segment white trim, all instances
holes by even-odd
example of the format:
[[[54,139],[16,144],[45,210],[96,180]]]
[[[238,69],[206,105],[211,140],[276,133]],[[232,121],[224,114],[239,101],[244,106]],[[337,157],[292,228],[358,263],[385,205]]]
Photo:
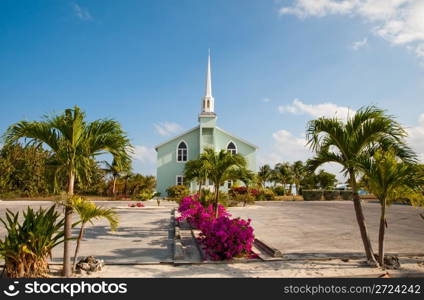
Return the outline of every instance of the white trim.
[[[217,126],[215,126],[215,128],[228,135],[239,140],[240,141],[256,149],[259,149],[259,147],[253,144],[252,144],[245,140],[230,133],[224,130]]]
[[[182,175],[176,175],[176,179],[175,184],[178,185],[179,185],[178,182],[178,178],[181,177],[182,179],[182,184],[180,185],[184,185],[184,176]]]
[[[227,143],[226,148],[227,152],[228,151],[228,147],[230,143],[233,143],[234,147],[235,145],[236,154],[240,153],[238,151],[238,149],[237,144],[232,140],[231,140]]]
[[[184,132],[179,135],[172,138],[160,144],[155,146],[155,150],[157,151],[159,147],[160,147],[170,142],[182,137],[183,136],[194,131],[200,127],[201,126],[197,126],[193,128]]]
[[[187,163],[185,162],[189,161],[189,148],[188,143],[184,140],[180,140],[177,145],[176,150],[176,162],[179,163]],[[185,143],[186,147],[186,152],[187,150],[186,157],[188,159],[184,160],[179,161],[178,158],[178,153],[179,147],[181,143]]]

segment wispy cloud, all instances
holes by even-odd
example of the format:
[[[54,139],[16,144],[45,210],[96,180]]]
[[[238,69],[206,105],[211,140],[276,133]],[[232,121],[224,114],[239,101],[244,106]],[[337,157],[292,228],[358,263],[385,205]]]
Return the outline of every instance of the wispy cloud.
[[[81,20],[86,21],[92,21],[93,19],[92,15],[90,13],[87,8],[84,8],[82,7],[78,4],[74,2],[72,3],[71,3],[75,16]]]
[[[368,41],[367,38],[362,39],[364,40],[357,41],[352,43],[352,49],[356,51],[365,46],[368,45]]]
[[[157,123],[154,123],[153,126],[154,126],[157,133],[162,136],[166,136],[180,132],[182,129],[182,128],[179,124],[172,122],[161,122]]]
[[[370,26],[370,31],[374,34],[386,40],[393,45],[398,45],[403,46],[409,49],[419,57],[424,57],[424,0],[294,0],[293,5],[281,7],[279,11],[281,15],[294,15],[300,18],[315,17],[324,17],[328,15],[345,15],[358,17],[366,21]]]
[[[315,118],[320,117],[334,117],[336,116],[342,119],[347,119],[348,116],[353,114],[356,112],[348,107],[343,106],[339,106],[335,104],[330,102],[318,104],[307,104],[296,98],[291,104],[287,105],[282,105],[278,106],[278,111],[281,113],[287,113],[300,115],[305,114],[309,115]]]
[[[265,103],[267,103],[271,101],[271,99],[269,98],[262,98],[261,101]]]

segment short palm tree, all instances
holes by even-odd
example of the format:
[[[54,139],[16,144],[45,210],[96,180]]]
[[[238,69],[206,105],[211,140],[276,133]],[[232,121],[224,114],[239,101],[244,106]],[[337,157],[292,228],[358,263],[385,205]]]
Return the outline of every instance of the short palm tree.
[[[28,144],[44,145],[50,148],[55,155],[55,159],[59,162],[59,167],[66,173],[67,179],[67,194],[71,197],[74,193],[74,186],[76,178],[82,180],[90,169],[92,158],[103,153],[111,153],[114,158],[122,160],[129,160],[130,153],[132,148],[128,138],[118,122],[110,119],[102,119],[87,123],[85,119],[85,113],[81,111],[79,107],[75,107],[72,109],[66,109],[64,113],[56,116],[47,117],[42,121],[21,121],[9,127],[5,135],[5,140],[7,144],[17,143],[23,138],[28,140]],[[64,276],[69,277],[71,273],[69,245],[69,240],[71,237],[71,220],[72,208],[67,205],[65,207],[65,232],[64,255],[63,260]]]
[[[218,214],[219,189],[227,180],[231,179],[232,171],[238,168],[246,168],[247,163],[244,157],[239,154],[233,154],[225,150],[221,150],[220,152],[216,152],[210,148],[206,148],[200,157],[200,161],[202,162],[202,166],[207,174],[209,179],[213,182],[214,186],[215,193],[214,206],[217,217]]]
[[[197,181],[198,187],[198,191],[199,197],[201,192],[202,186],[205,182],[208,176],[206,168],[202,165],[203,161],[199,159],[195,159],[195,160],[188,161],[185,165],[184,174],[184,178],[189,182],[193,181],[193,180]]]
[[[245,185],[248,190],[249,188],[255,180],[255,173],[252,171],[244,167],[240,167],[242,168],[236,168],[230,172],[230,179],[235,180],[239,180]]]
[[[81,224],[76,246],[75,251],[73,263],[73,270],[75,271],[77,260],[81,242],[83,238],[85,227],[88,222],[92,224],[96,220],[103,218],[108,220],[112,231],[116,230],[118,226],[118,218],[116,213],[111,209],[106,209],[98,206],[94,203],[86,200],[80,197],[73,197],[71,200],[71,205],[75,212],[78,214]]]
[[[286,195],[286,186],[291,182],[292,176],[292,171],[290,167],[289,163],[285,162],[283,163],[277,163],[274,168],[273,173],[273,179],[282,185]]]
[[[334,162],[341,165],[345,174],[348,178],[353,191],[353,199],[356,216],[368,261],[371,265],[378,265],[374,255],[372,246],[367,229],[360,198],[358,194],[357,180],[356,176],[359,170],[357,163],[357,158],[370,156],[379,148],[384,148],[393,147],[398,155],[405,160],[414,160],[414,153],[404,144],[405,130],[391,117],[386,115],[384,111],[372,106],[362,108],[344,122],[339,119],[322,117],[318,119],[309,122],[307,130],[307,136],[308,144],[315,152],[315,157],[308,161],[309,170],[314,170],[325,163]]]
[[[386,206],[393,201],[401,198],[418,197],[422,198],[422,194],[419,188],[424,179],[418,174],[416,165],[406,163],[397,158],[395,151],[391,149],[384,151],[380,149],[371,157],[364,157],[358,160],[358,166],[366,178],[366,184],[369,191],[379,199],[381,205],[381,209],[379,233],[379,237],[378,241],[379,249],[378,256],[380,265],[384,268],[384,244],[385,230],[387,226],[386,211]]]

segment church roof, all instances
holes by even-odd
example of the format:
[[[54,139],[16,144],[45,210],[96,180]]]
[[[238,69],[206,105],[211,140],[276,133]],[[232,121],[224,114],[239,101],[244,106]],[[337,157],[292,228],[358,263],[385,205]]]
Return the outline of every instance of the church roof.
[[[193,128],[182,133],[177,136],[171,138],[164,142],[160,144],[155,146],[155,147],[156,152],[158,148],[164,145],[169,143],[170,142],[183,136],[194,131],[200,127],[201,126],[197,126]]]
[[[170,142],[182,137],[183,136],[196,130],[201,126],[197,126],[193,128],[182,133],[177,136],[173,137],[170,139],[160,144],[155,146],[155,150],[157,151],[157,149],[164,145],[168,144]],[[239,140],[244,143],[256,149],[260,148],[259,147],[235,135],[224,130],[217,126],[213,127],[215,128],[223,133],[228,135],[234,138]]]

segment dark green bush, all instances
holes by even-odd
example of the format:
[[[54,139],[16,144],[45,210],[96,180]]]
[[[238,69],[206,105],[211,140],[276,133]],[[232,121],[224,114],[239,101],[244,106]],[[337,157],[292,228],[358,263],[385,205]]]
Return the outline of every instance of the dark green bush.
[[[353,192],[348,190],[342,190],[341,192],[340,190],[340,195],[341,199],[346,200],[352,200],[353,198]]]
[[[324,195],[324,199],[327,200],[337,200],[339,198],[340,192],[337,190],[325,190],[323,194]]]
[[[323,195],[323,191],[321,190],[303,190],[302,193],[303,199],[306,201],[316,201],[321,200],[321,199]]]
[[[285,191],[284,187],[282,186],[276,186],[273,190],[276,195],[279,196],[284,196],[286,192]]]

